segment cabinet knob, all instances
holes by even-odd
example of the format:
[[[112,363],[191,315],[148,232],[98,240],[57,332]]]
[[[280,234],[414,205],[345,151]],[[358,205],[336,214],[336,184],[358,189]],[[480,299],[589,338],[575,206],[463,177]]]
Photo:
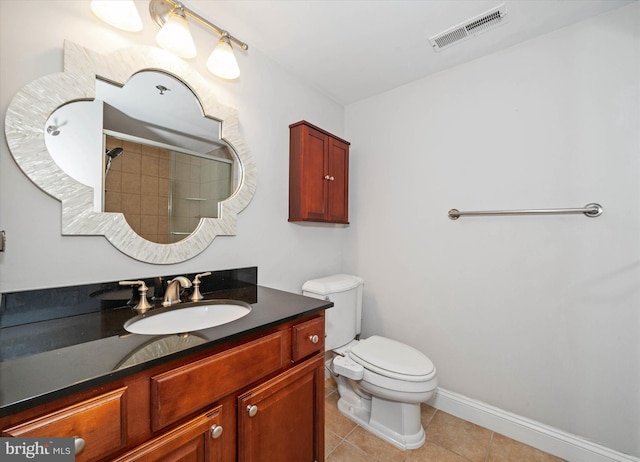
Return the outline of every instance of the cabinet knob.
[[[258,407],[255,405],[248,405],[247,407],[247,411],[249,416],[252,417],[256,415],[258,411]]]
[[[318,335],[311,335],[310,337],[309,335],[309,339],[313,344],[317,344],[319,340],[319,339]]]
[[[223,431],[223,427],[218,425],[216,425],[214,424],[211,428],[211,435],[213,439],[217,439],[218,438],[222,435]]]
[[[324,178],[326,180],[330,180],[331,177],[329,175],[325,175]]]
[[[74,446],[75,454],[77,455],[81,453],[85,447],[85,443],[86,444],[84,439],[78,436],[74,436]]]
[[[336,179],[332,176],[330,176],[329,180],[332,181],[334,181]]]

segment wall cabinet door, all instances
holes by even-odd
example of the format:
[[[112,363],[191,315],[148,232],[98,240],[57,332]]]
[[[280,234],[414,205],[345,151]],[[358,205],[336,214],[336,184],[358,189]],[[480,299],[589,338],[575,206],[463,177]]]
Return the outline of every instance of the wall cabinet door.
[[[292,369],[238,397],[238,462],[311,462],[324,460],[324,424],[323,357],[317,357]]]
[[[290,125],[290,156],[289,221],[308,221],[348,223],[349,143],[325,131],[303,121]]]
[[[328,167],[327,171],[329,178],[325,178],[327,186],[327,221],[339,223],[348,223],[348,189],[349,167],[349,145],[341,140],[334,138],[330,138],[329,142]]]

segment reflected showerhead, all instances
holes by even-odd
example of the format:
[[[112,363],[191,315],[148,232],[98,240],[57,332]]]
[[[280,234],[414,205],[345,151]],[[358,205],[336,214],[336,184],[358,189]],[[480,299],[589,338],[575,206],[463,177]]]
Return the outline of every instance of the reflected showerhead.
[[[105,178],[110,168],[111,164],[112,161],[121,154],[123,153],[123,148],[121,147],[117,147],[110,150],[106,150],[107,161],[105,171]]]
[[[106,151],[106,155],[112,159],[116,158],[118,156],[123,152],[123,148],[121,147],[117,147]]]

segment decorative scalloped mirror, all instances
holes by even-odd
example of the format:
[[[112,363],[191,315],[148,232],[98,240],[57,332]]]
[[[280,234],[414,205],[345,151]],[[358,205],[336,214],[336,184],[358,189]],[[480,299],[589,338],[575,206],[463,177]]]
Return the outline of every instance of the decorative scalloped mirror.
[[[201,253],[217,235],[232,235],[236,234],[237,214],[247,206],[254,194],[257,181],[256,166],[243,139],[238,133],[238,112],[218,103],[208,82],[185,62],[163,50],[151,47],[130,47],[105,56],[70,42],[64,41],[64,72],[45,76],[23,87],[11,101],[6,115],[5,132],[10,151],[23,172],[41,189],[61,202],[62,235],[103,235],[120,251],[140,261],[157,264],[169,264],[185,261]],[[105,153],[116,144],[128,143],[121,158],[130,159],[135,155],[126,153],[132,142],[142,139],[137,133],[113,140],[114,132],[106,129],[102,122],[111,114],[121,112],[119,108],[100,101],[97,122],[82,112],[71,116],[69,108],[98,101],[95,88],[106,82],[115,88],[123,88],[136,77],[146,73],[156,79],[165,77],[152,90],[161,98],[165,95],[184,100],[194,97],[190,105],[200,111],[193,123],[185,124],[195,133],[189,133],[176,126],[183,118],[178,107],[168,99],[161,100],[168,105],[175,121],[164,131],[213,143],[214,148],[189,149],[172,147],[175,143],[153,141],[153,148],[161,147],[177,151],[176,155],[191,154],[192,163],[210,156],[227,166],[227,193],[213,202],[208,213],[201,215],[187,232],[174,232],[180,236],[175,243],[162,238],[145,238],[130,225],[132,218],[119,211],[106,212],[102,210],[121,210],[108,205],[109,180],[107,176],[113,156]],[[206,201],[207,192],[184,198],[192,203]],[[212,128],[197,129],[201,122],[213,123]],[[140,115],[130,115],[126,126]],[[143,107],[151,106],[152,102],[146,99]],[[224,155],[210,154],[225,151]]]

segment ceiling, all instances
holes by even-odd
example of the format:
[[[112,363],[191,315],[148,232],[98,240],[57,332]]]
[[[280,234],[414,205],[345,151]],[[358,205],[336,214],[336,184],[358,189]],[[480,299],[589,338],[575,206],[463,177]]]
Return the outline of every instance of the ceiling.
[[[185,5],[235,36],[249,44],[248,60],[252,49],[257,49],[285,68],[339,103],[346,105],[392,89],[440,71],[472,60],[638,0],[261,0],[185,0]],[[429,38],[486,12],[504,3],[506,7],[505,21],[496,27],[438,52],[433,51]]]

